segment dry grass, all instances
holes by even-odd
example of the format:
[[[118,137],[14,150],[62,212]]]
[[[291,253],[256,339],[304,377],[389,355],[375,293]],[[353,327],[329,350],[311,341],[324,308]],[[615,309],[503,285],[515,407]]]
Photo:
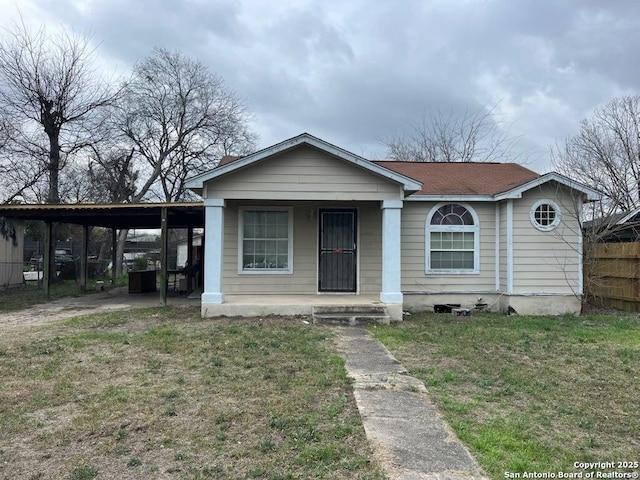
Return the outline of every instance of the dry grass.
[[[424,381],[449,423],[492,478],[505,478],[505,472],[542,472],[575,471],[574,462],[637,461],[640,444],[640,325],[637,316],[596,315],[585,317],[509,317],[494,315],[479,315],[469,318],[427,314],[415,316],[411,320],[395,326],[372,328],[373,332],[396,356],[412,374]]]
[[[0,339],[0,477],[32,479],[183,479],[240,478],[289,479],[305,478],[370,479],[385,478],[378,468],[369,462],[370,452],[341,358],[335,353],[330,330],[305,325],[297,319],[240,320],[236,319],[200,319],[197,310],[168,308],[87,316],[56,325],[27,329]]]

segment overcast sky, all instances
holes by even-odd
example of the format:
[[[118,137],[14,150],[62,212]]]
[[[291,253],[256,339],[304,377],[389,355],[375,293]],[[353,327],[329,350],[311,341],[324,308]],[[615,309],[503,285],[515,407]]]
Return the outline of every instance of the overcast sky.
[[[98,45],[97,52],[104,64],[122,74],[157,46],[178,50],[209,65],[246,103],[255,116],[254,127],[263,148],[305,131],[369,159],[383,159],[387,150],[378,139],[406,128],[406,120],[419,119],[423,111],[460,112],[498,103],[497,111],[511,125],[510,133],[518,139],[518,151],[527,153],[519,159],[529,158],[528,166],[541,173],[551,170],[549,147],[576,133],[581,120],[611,98],[640,91],[640,0],[629,0],[269,0],[0,0],[0,24],[6,26],[20,14],[28,25],[64,26],[77,32],[90,32]]]

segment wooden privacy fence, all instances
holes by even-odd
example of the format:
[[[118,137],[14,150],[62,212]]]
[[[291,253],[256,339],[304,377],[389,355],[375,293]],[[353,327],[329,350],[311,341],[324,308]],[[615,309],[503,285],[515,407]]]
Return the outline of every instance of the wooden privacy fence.
[[[632,243],[599,243],[594,246],[591,253],[585,251],[584,263],[585,292],[601,305],[628,311],[640,311],[640,241]]]

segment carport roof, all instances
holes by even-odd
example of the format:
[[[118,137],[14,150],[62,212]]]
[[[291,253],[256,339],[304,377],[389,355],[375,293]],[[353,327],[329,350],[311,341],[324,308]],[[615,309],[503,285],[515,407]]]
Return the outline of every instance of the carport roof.
[[[181,202],[179,203],[138,203],[116,204],[22,204],[0,205],[0,217],[12,218],[22,220],[35,220],[122,229],[145,228],[161,228],[162,218],[162,210],[166,207],[168,216],[168,228],[204,227],[203,202]]]

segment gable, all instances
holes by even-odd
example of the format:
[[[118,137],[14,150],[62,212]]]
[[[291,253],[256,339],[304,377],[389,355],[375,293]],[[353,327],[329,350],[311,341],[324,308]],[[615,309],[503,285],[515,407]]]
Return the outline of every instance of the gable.
[[[201,195],[204,184],[219,177],[225,176],[235,171],[255,164],[303,146],[311,147],[342,161],[387,179],[392,182],[398,183],[407,194],[417,191],[421,188],[420,183],[411,178],[380,166],[361,157],[306,133],[304,133],[244,157],[225,157],[219,167],[191,178],[186,183],[186,187]]]
[[[224,174],[205,181],[203,195],[207,198],[291,200],[377,200],[400,199],[404,198],[403,187],[400,183],[367,170],[321,150],[308,145],[299,146],[232,170]]]

